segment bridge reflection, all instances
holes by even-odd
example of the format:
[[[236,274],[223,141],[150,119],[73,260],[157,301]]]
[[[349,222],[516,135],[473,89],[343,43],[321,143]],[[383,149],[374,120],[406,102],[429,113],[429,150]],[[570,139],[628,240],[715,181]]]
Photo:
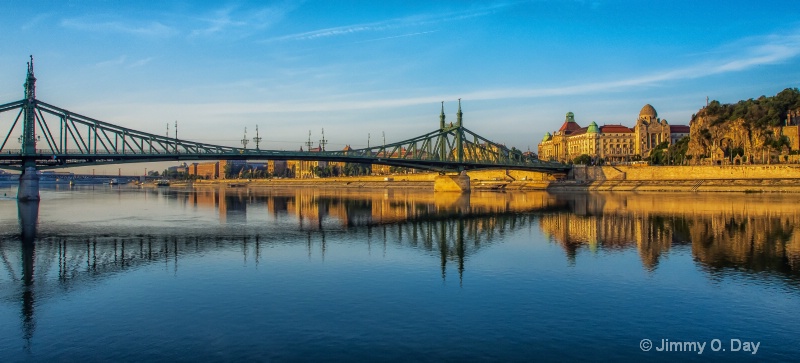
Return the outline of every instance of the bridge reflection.
[[[305,244],[309,257],[317,252],[323,260],[332,237],[349,241],[363,241],[369,251],[382,246],[384,255],[388,246],[415,249],[429,256],[438,256],[442,279],[446,279],[449,265],[458,272],[459,282],[463,281],[465,262],[470,255],[495,242],[496,236],[532,226],[536,215],[517,213],[548,209],[559,202],[546,194],[475,194],[475,199],[459,194],[441,197],[429,192],[393,193],[347,193],[312,190],[272,190],[220,189],[200,190],[152,189],[143,191],[145,196],[163,199],[187,208],[216,209],[222,225],[243,225],[247,223],[248,211],[266,210],[278,224],[285,219],[293,220],[297,225],[275,231],[267,220],[257,229],[232,234],[230,228],[219,231],[200,230],[195,234],[176,233],[173,229],[148,228],[148,233],[129,234],[124,228],[99,235],[64,233],[38,233],[39,201],[18,202],[19,235],[0,235],[0,257],[6,271],[5,278],[0,278],[0,301],[14,304],[21,303],[23,338],[29,343],[36,327],[34,308],[43,301],[88,288],[108,278],[149,265],[161,263],[177,272],[181,259],[218,252],[241,251],[245,263],[259,263],[264,249],[279,244]],[[120,188],[114,193],[125,193]]]
[[[87,288],[113,276],[157,263],[177,273],[182,259],[239,250],[245,263],[261,263],[265,248],[289,244],[304,245],[310,259],[314,256],[324,259],[332,241],[358,241],[369,251],[393,248],[412,249],[435,259],[440,266],[442,280],[455,271],[462,284],[467,263],[473,255],[521,229],[538,228],[550,241],[562,247],[569,263],[579,264],[583,255],[619,251],[636,251],[645,270],[654,271],[665,256],[675,252],[686,253],[710,276],[734,273],[750,278],[763,278],[772,274],[795,288],[800,280],[800,210],[782,195],[609,194],[481,193],[443,195],[425,191],[363,192],[304,189],[153,189],[136,192],[186,208],[217,211],[222,229],[176,230],[172,228],[149,228],[143,233],[109,231],[101,235],[74,233],[61,234],[37,231],[39,202],[18,203],[19,234],[0,234],[0,257],[6,273],[0,279],[0,301],[21,305],[23,337],[28,341],[35,331],[34,311],[38,302]]]

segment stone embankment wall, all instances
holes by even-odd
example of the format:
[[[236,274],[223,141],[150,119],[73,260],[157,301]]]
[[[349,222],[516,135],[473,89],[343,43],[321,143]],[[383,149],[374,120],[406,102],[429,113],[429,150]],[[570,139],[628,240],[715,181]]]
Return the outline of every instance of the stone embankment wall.
[[[698,192],[800,192],[800,165],[741,165],[739,166],[628,166],[578,167],[574,168],[571,180],[549,184],[548,190],[573,190],[577,189],[593,191],[675,191]]]
[[[764,179],[800,179],[800,165],[738,165],[736,166],[629,166],[575,167],[573,172],[575,181],[593,181],[616,180],[641,181],[686,180],[736,180],[745,179],[749,180]]]

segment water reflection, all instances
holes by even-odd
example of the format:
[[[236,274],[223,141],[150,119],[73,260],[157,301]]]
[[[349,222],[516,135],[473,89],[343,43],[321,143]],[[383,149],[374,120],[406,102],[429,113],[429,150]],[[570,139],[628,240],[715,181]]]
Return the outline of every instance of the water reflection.
[[[35,250],[35,243],[38,220],[39,200],[33,201],[21,201],[17,203],[18,207],[18,217],[20,229],[22,276],[21,300],[22,302],[22,315],[23,319],[22,324],[23,338],[26,343],[26,349],[30,349],[30,340],[34,333],[36,325],[34,317],[35,297],[34,284]],[[10,273],[12,272],[10,263],[7,259],[5,254],[2,254],[3,261],[7,264]]]
[[[219,229],[201,225],[190,226],[192,231],[142,226],[134,233],[125,228],[105,230],[101,235],[74,229],[63,230],[37,229],[39,222],[39,202],[18,203],[19,234],[1,236],[0,253],[8,280],[0,280],[0,299],[5,302],[22,305],[22,334],[28,346],[36,328],[34,307],[46,300],[88,289],[107,278],[153,264],[163,264],[177,273],[183,259],[234,251],[241,253],[244,263],[252,262],[258,265],[264,249],[279,245],[304,244],[310,259],[313,253],[324,260],[331,240],[363,243],[370,253],[378,244],[385,254],[388,246],[414,249],[437,259],[441,269],[441,279],[447,279],[449,268],[455,270],[461,284],[467,258],[495,241],[495,236],[531,226],[535,219],[535,215],[516,212],[542,210],[558,202],[545,194],[529,195],[490,194],[472,199],[460,195],[439,197],[431,193],[348,193],[302,190],[264,191],[215,189],[203,190],[153,190],[143,191],[144,195],[154,201],[167,201],[176,214],[181,208],[215,210],[222,225],[235,227]],[[265,208],[273,220],[248,221],[248,212],[255,213]],[[287,227],[279,224],[287,219],[295,222]],[[257,226],[247,229],[238,228],[249,223]],[[131,213],[117,208],[118,213]],[[121,195],[117,189],[112,195]]]
[[[199,223],[180,229],[141,225],[134,230],[109,228],[102,234],[40,228],[39,202],[18,203],[19,234],[0,234],[0,254],[7,279],[0,279],[0,301],[21,306],[22,336],[28,343],[36,330],[35,308],[38,302],[91,287],[109,277],[154,264],[162,264],[177,274],[184,259],[230,252],[241,253],[243,262],[259,264],[266,248],[287,244],[306,249],[309,258],[326,259],[332,241],[347,241],[372,253],[375,248],[385,254],[388,247],[414,250],[440,267],[442,279],[462,282],[471,257],[519,230],[537,228],[551,241],[563,247],[567,262],[580,265],[582,255],[634,250],[646,270],[655,271],[664,257],[678,250],[688,252],[702,269],[713,276],[731,272],[757,278],[774,274],[795,288],[800,276],[800,237],[794,227],[800,223],[800,210],[784,195],[605,194],[489,193],[474,192],[469,195],[438,194],[419,191],[358,192],[309,189],[285,189],[209,188],[187,189],[114,190],[113,198],[122,198],[124,192],[147,198],[147,203],[166,203],[169,213],[191,215],[190,210],[213,211],[222,228]],[[132,211],[116,209],[123,219]]]
[[[541,224],[542,231],[564,247],[568,258],[574,262],[576,254],[583,248],[591,251],[636,249],[645,268],[655,271],[661,258],[669,253],[671,249],[690,246],[692,255],[704,268],[713,273],[728,269],[775,273],[795,278],[800,275],[800,235],[796,229],[800,222],[800,211],[792,199],[782,195],[757,195],[735,194],[713,195],[677,194],[594,194],[590,195],[557,195],[558,199],[570,206],[566,210],[542,215]]]

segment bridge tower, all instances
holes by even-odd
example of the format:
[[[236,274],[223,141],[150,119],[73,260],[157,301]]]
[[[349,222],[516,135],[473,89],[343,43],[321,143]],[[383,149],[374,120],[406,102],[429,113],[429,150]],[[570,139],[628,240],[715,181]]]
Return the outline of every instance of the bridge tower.
[[[24,85],[25,91],[25,98],[23,108],[24,115],[23,120],[22,151],[22,173],[19,180],[18,196],[18,200],[23,201],[39,200],[39,179],[36,169],[36,137],[35,129],[36,119],[35,106],[36,102],[35,93],[35,82],[33,58],[31,54],[27,69],[27,77]]]
[[[444,103],[442,100],[442,106],[440,116],[440,135],[441,135],[438,142],[439,146],[439,150],[438,151],[440,160],[445,160],[447,156],[446,142],[444,136],[446,124],[445,123],[446,116],[445,116],[443,104]]]
[[[456,160],[460,165],[464,160],[464,132],[462,120],[463,114],[461,107],[461,100],[459,97],[457,116],[455,125],[446,126],[445,121],[445,117],[442,102],[442,110],[440,114],[440,133],[438,143],[440,160],[446,160],[448,157],[448,151],[446,147],[447,141],[447,134],[453,131],[454,139],[454,151]],[[449,192],[470,193],[470,178],[466,173],[463,166],[460,166],[456,175],[442,173],[434,178],[434,190],[437,192]]]
[[[456,123],[458,130],[456,133],[456,143],[457,161],[462,164],[463,161],[463,154],[464,148],[463,141],[462,118],[463,114],[461,108],[461,100],[459,97],[458,102],[457,121]]]

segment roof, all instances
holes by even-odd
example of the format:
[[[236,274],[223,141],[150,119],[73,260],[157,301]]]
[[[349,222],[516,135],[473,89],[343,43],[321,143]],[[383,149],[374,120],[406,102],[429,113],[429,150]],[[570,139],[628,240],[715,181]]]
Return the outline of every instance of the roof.
[[[559,131],[568,134],[572,133],[572,132],[581,128],[575,121],[565,121],[563,125],[560,127]]]
[[[655,109],[652,105],[648,104],[646,104],[641,110],[639,116],[641,118],[646,117],[653,118],[653,119],[657,118],[657,113]]]
[[[567,135],[571,134],[572,132],[581,128],[574,120],[574,114],[571,112],[567,112],[566,115],[565,120],[560,129],[559,128],[559,132],[562,132]]]
[[[574,136],[581,135],[587,133],[587,131],[588,127],[584,127],[576,130],[571,133],[570,132],[570,136]]]
[[[670,132],[673,133],[690,133],[690,126],[684,125],[670,125]]]
[[[604,125],[600,127],[600,132],[603,133],[632,133],[635,131],[634,130],[628,127],[621,125]]]
[[[596,122],[592,121],[592,123],[588,126],[587,131],[589,133],[599,133],[599,128]]]

